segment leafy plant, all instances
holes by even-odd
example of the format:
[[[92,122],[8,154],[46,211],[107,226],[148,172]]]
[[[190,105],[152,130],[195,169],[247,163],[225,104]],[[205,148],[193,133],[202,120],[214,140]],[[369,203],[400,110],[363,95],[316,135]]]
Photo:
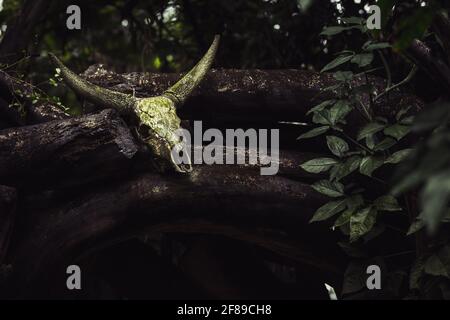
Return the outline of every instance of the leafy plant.
[[[311,139],[323,139],[331,154],[302,163],[299,167],[308,172],[322,175],[311,187],[316,191],[331,198],[329,202],[317,209],[310,222],[334,220],[331,224],[333,230],[340,230],[348,239],[339,245],[352,259],[344,277],[344,294],[354,294],[364,288],[358,280],[366,273],[361,266],[362,261],[371,261],[375,258],[368,255],[368,243],[376,237],[381,237],[390,226],[387,217],[397,216],[405,222],[412,221],[408,231],[399,230],[405,236],[413,234],[427,224],[431,230],[435,230],[441,221],[450,220],[450,132],[449,128],[450,106],[439,104],[413,122],[415,118],[408,115],[409,108],[400,109],[393,119],[387,119],[376,114],[372,108],[375,101],[411,80],[418,68],[413,66],[409,75],[397,84],[391,85],[391,75],[383,51],[392,48],[389,43],[374,40],[360,17],[342,18],[342,25],[324,28],[321,35],[329,37],[351,30],[358,30],[368,38],[358,51],[343,50],[337,57],[323,67],[322,72],[332,71],[336,84],[323,90],[334,92],[334,98],[322,102],[309,110],[308,115],[312,116],[311,130],[299,136],[298,140]],[[406,274],[410,274],[410,290],[424,290],[423,277],[450,277],[450,249],[445,238],[432,250],[420,256],[412,265],[389,274],[385,280],[389,289],[397,292]],[[368,74],[374,71],[375,55],[379,55],[388,76],[387,85],[382,92],[376,92]],[[409,208],[408,191],[421,186],[422,213],[415,219]],[[408,144],[406,137],[412,132],[419,133],[424,132],[434,132],[417,147]],[[404,172],[403,177],[394,188],[382,172]],[[351,113],[359,113],[364,120],[356,132],[347,119]],[[414,251],[408,250],[397,254],[413,255]]]

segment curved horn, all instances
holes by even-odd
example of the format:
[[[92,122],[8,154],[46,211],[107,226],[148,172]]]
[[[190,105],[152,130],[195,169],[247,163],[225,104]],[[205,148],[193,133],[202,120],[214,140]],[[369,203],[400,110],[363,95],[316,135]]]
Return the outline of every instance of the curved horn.
[[[60,69],[60,74],[68,86],[79,95],[94,103],[105,106],[114,108],[122,112],[130,111],[137,101],[133,96],[103,88],[93,84],[80,77],[65,66],[53,53],[49,53],[50,56],[54,65]]]
[[[167,90],[165,92],[163,95],[165,95],[175,102],[176,106],[181,106],[192,92],[199,84],[203,79],[210,68],[212,64],[218,48],[220,37],[219,35],[216,35],[212,44],[206,53],[200,61],[184,76],[175,84]]]

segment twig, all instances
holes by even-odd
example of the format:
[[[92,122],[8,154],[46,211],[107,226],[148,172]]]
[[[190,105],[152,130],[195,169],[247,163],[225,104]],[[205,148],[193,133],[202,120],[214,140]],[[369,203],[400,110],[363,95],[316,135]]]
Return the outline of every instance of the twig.
[[[374,98],[374,101],[376,101],[391,91],[405,84],[411,80],[416,73],[418,69],[418,68],[415,64],[413,67],[405,79],[404,79],[398,83],[389,87],[383,92],[378,95]]]

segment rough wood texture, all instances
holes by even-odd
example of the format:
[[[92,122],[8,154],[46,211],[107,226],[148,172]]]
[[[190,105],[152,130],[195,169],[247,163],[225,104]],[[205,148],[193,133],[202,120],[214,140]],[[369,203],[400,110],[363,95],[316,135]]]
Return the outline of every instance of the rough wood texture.
[[[143,174],[128,181],[121,181],[96,189],[86,188],[82,194],[68,196],[65,192],[34,194],[24,199],[21,209],[27,217],[17,227],[17,233],[28,235],[15,240],[14,246],[14,258],[11,262],[15,267],[14,271],[16,276],[13,280],[16,288],[23,288],[35,281],[46,281],[46,275],[51,276],[53,268],[61,272],[61,263],[76,260],[79,255],[94,251],[115,242],[146,233],[177,233],[214,234],[221,235],[259,246],[302,264],[308,265],[323,271],[333,278],[341,273],[340,251],[336,246],[334,236],[324,224],[311,225],[307,223],[316,207],[325,201],[324,197],[312,190],[309,186],[278,176],[268,178],[260,175],[253,170],[229,168],[225,166],[201,166],[195,168],[192,175],[176,176],[153,174]],[[55,204],[53,208],[48,207],[49,202]]]
[[[331,74],[324,74],[302,70],[212,70],[206,77],[204,81],[187,101],[181,112],[181,118],[206,119],[210,118],[260,120],[304,120],[306,112],[317,103],[333,96],[332,94],[324,94],[323,89],[336,83]],[[94,65],[87,69],[83,74],[90,82],[122,92],[134,93],[138,96],[151,96],[160,94],[182,76],[181,74],[162,74],[140,73],[118,74],[107,70],[101,65]],[[413,111],[417,111],[423,107],[423,103],[416,97],[400,89],[396,89],[389,93],[389,101],[385,98],[379,99],[374,106],[379,116],[392,116],[400,108],[411,105]],[[372,78],[378,91],[385,87],[384,79]],[[353,84],[365,84],[365,79],[357,78]]]
[[[427,72],[430,77],[435,80],[436,84],[441,87],[448,92],[450,91],[450,67],[441,59],[432,54],[432,50],[423,42],[419,40],[415,39],[412,43],[410,47],[408,48],[408,52],[419,66],[426,72]]]
[[[98,175],[98,167],[100,172],[107,176],[127,164],[128,160],[134,156],[138,149],[130,132],[123,121],[114,110],[104,110],[97,114],[64,120],[51,121],[44,124],[7,129],[0,131],[0,182],[8,185],[32,187],[34,185],[50,184],[55,181],[62,181],[65,185],[87,183]]]

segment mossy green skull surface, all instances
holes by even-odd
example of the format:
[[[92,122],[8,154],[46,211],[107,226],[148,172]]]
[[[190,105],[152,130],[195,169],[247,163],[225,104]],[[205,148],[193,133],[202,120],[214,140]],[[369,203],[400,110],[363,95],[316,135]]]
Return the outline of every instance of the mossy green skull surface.
[[[157,159],[170,164],[177,172],[191,172],[191,164],[179,164],[175,162],[171,152],[176,148],[181,148],[177,131],[180,127],[180,120],[176,112],[176,108],[182,105],[203,79],[211,66],[218,48],[219,36],[216,36],[208,51],[198,63],[187,74],[160,96],[148,98],[137,98],[131,95],[103,88],[90,83],[67,68],[57,57],[50,53],[51,58],[56,67],[60,68],[60,73],[67,85],[73,89],[76,93],[97,104],[117,109],[120,113],[133,114],[137,121],[137,130],[139,137],[151,150]]]
[[[138,131],[141,139],[145,142],[152,151],[154,155],[161,159],[169,160],[175,170],[179,172],[190,172],[192,167],[188,164],[181,164],[175,163],[172,156],[172,152],[180,143],[179,136],[176,132],[180,129],[180,123],[181,121],[177,115],[175,104],[171,99],[163,96],[158,97],[139,99],[135,107],[135,113],[138,117],[139,125]]]

